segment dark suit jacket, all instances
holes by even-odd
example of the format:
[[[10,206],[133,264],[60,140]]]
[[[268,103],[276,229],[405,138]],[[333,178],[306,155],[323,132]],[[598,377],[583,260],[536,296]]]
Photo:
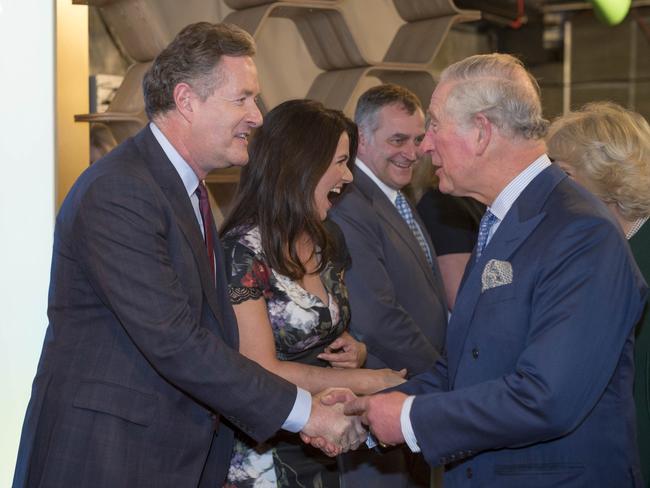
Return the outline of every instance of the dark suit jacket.
[[[444,487],[468,486],[495,487],[603,486],[640,486],[639,464],[634,436],[633,371],[633,328],[640,315],[647,290],[622,235],[606,208],[553,165],[536,177],[515,202],[476,265],[472,255],[450,323],[447,338],[448,362],[440,362],[435,369],[399,387],[403,391],[416,394],[410,416],[416,437],[427,461],[432,465],[449,464]],[[507,261],[512,267],[512,283],[482,290],[483,275],[490,260]]]
[[[369,355],[366,366],[370,368],[389,367],[395,369],[407,368],[410,374],[423,372],[434,364],[444,344],[447,310],[443,285],[438,272],[432,271],[420,246],[398,211],[381,190],[370,178],[357,168],[354,172],[354,182],[347,187],[340,201],[334,206],[329,215],[340,227],[344,234],[353,264],[344,278],[350,295],[351,317],[350,328],[353,334],[366,343]],[[413,213],[427,241],[426,229],[413,208]],[[428,241],[433,254],[433,245]]]
[[[228,297],[221,245],[216,240],[217,288],[213,284],[202,235],[182,181],[147,127],[83,173],[70,191],[58,215],[55,231],[48,313],[49,325],[24,424],[14,481],[14,487],[172,487],[221,486],[230,460],[232,430],[215,415],[219,413],[256,440],[263,440],[279,429],[293,406],[297,388],[239,355],[236,319]]]

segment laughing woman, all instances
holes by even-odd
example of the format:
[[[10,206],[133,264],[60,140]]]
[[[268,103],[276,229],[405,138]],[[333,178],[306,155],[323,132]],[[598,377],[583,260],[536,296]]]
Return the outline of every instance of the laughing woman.
[[[241,172],[240,185],[233,209],[222,230],[222,237],[228,261],[230,295],[238,321],[241,352],[267,369],[313,393],[335,386],[347,387],[359,394],[368,394],[402,382],[404,372],[361,369],[366,354],[364,345],[353,339],[346,331],[350,313],[343,275],[348,258],[342,236],[337,227],[326,219],[331,201],[353,177],[349,168],[356,155],[357,133],[355,125],[340,112],[327,109],[317,101],[294,100],[283,103],[271,111],[251,141],[249,163]],[[243,439],[237,441],[226,486],[244,487],[274,486],[337,487],[340,483],[335,461],[300,443],[298,436],[282,433],[265,446],[255,446]]]

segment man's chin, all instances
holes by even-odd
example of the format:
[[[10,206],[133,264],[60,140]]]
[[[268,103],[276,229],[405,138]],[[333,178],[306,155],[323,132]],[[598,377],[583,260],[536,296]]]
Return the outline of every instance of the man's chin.
[[[231,158],[230,157],[229,166],[241,167],[247,165],[249,161],[248,154],[244,155],[246,157],[242,156],[235,158]]]
[[[392,176],[392,180],[400,189],[407,185],[411,183],[413,177],[413,173],[412,168],[407,168],[400,171],[395,172],[390,176]]]
[[[438,190],[442,193],[446,194],[453,195],[453,190],[454,190],[452,185],[447,184],[446,180],[442,179],[439,179],[438,186]]]

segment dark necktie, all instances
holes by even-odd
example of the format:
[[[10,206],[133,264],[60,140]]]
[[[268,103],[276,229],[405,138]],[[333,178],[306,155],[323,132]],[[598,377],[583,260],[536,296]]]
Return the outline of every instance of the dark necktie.
[[[203,224],[204,234],[204,240],[206,247],[208,259],[213,279],[214,281],[216,276],[215,269],[214,244],[213,226],[214,222],[210,207],[207,188],[202,180],[196,190],[199,201],[199,207]]]
[[[481,255],[487,244],[490,231],[492,227],[499,219],[495,215],[490,212],[491,211],[487,209],[480,222],[479,228],[479,232],[477,241],[476,258],[477,263]]]
[[[398,211],[412,232],[426,257],[429,266],[433,267],[433,262],[431,253],[429,247],[423,234],[413,215],[411,207],[402,193],[398,192],[395,204]]]

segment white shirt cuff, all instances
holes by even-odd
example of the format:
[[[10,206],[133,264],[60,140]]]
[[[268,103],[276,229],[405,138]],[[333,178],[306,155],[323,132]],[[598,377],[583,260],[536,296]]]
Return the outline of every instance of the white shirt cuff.
[[[305,390],[297,386],[297,395],[292,409],[287,418],[282,426],[282,429],[295,433],[301,431],[307,423],[311,412],[312,402],[311,394]]]
[[[408,396],[403,404],[400,416],[401,429],[406,443],[411,451],[415,453],[420,452],[420,449],[411,424],[410,417],[410,412],[415,396]]]

